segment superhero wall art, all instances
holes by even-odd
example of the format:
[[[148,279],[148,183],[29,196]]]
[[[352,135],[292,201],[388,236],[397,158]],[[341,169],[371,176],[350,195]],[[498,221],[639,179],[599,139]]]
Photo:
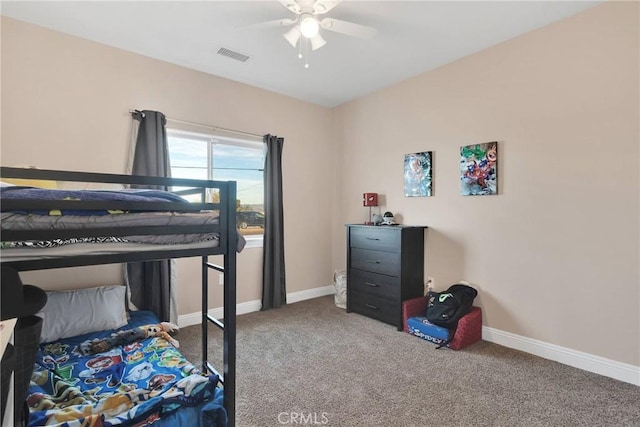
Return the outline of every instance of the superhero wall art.
[[[461,147],[460,168],[461,195],[492,195],[497,194],[497,142],[470,145]]]
[[[405,155],[404,162],[404,195],[407,197],[427,197],[432,195],[432,152],[428,151],[424,152],[414,153]]]

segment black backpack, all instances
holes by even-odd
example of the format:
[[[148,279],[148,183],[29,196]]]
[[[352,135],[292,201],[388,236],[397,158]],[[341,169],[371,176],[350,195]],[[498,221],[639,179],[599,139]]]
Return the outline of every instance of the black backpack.
[[[472,287],[462,284],[454,284],[443,292],[428,292],[428,303],[426,317],[428,321],[436,325],[450,329],[450,339],[438,347],[439,348],[448,344],[454,334],[459,320],[471,310],[474,299],[477,295],[477,291]]]

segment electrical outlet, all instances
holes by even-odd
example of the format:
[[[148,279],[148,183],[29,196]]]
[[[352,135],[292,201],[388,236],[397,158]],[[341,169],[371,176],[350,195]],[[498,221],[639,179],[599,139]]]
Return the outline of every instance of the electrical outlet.
[[[427,291],[432,290],[435,288],[435,279],[432,277],[427,276],[427,281],[425,285]]]
[[[219,276],[219,285],[224,285],[224,273],[220,273]]]

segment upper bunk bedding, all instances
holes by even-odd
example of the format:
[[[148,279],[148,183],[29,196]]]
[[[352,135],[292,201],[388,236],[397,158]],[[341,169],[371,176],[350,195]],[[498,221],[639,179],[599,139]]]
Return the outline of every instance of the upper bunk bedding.
[[[219,246],[220,224],[218,211],[208,210],[196,210],[189,201],[177,195],[166,191],[150,190],[93,191],[85,190],[54,190],[29,187],[5,186],[0,189],[0,201],[3,206],[0,222],[2,235],[2,257],[4,261],[28,260],[36,258],[69,257],[79,255],[116,253],[128,251],[156,251],[163,245],[172,245],[172,249],[201,249]],[[246,241],[243,236],[237,233],[237,251],[242,251]]]

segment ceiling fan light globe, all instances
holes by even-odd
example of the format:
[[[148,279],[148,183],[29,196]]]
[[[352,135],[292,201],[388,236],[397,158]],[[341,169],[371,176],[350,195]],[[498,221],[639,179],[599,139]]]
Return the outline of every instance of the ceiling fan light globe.
[[[294,48],[297,44],[301,35],[300,31],[298,27],[299,26],[295,26],[290,29],[290,30],[286,32],[283,36]]]
[[[312,49],[312,51],[314,51],[322,47],[326,44],[326,42],[320,34],[316,34],[314,37],[310,38],[311,45]]]
[[[319,28],[319,24],[315,17],[311,14],[307,14],[301,18],[300,23],[300,32],[304,37],[309,38],[313,37],[318,34]]]

